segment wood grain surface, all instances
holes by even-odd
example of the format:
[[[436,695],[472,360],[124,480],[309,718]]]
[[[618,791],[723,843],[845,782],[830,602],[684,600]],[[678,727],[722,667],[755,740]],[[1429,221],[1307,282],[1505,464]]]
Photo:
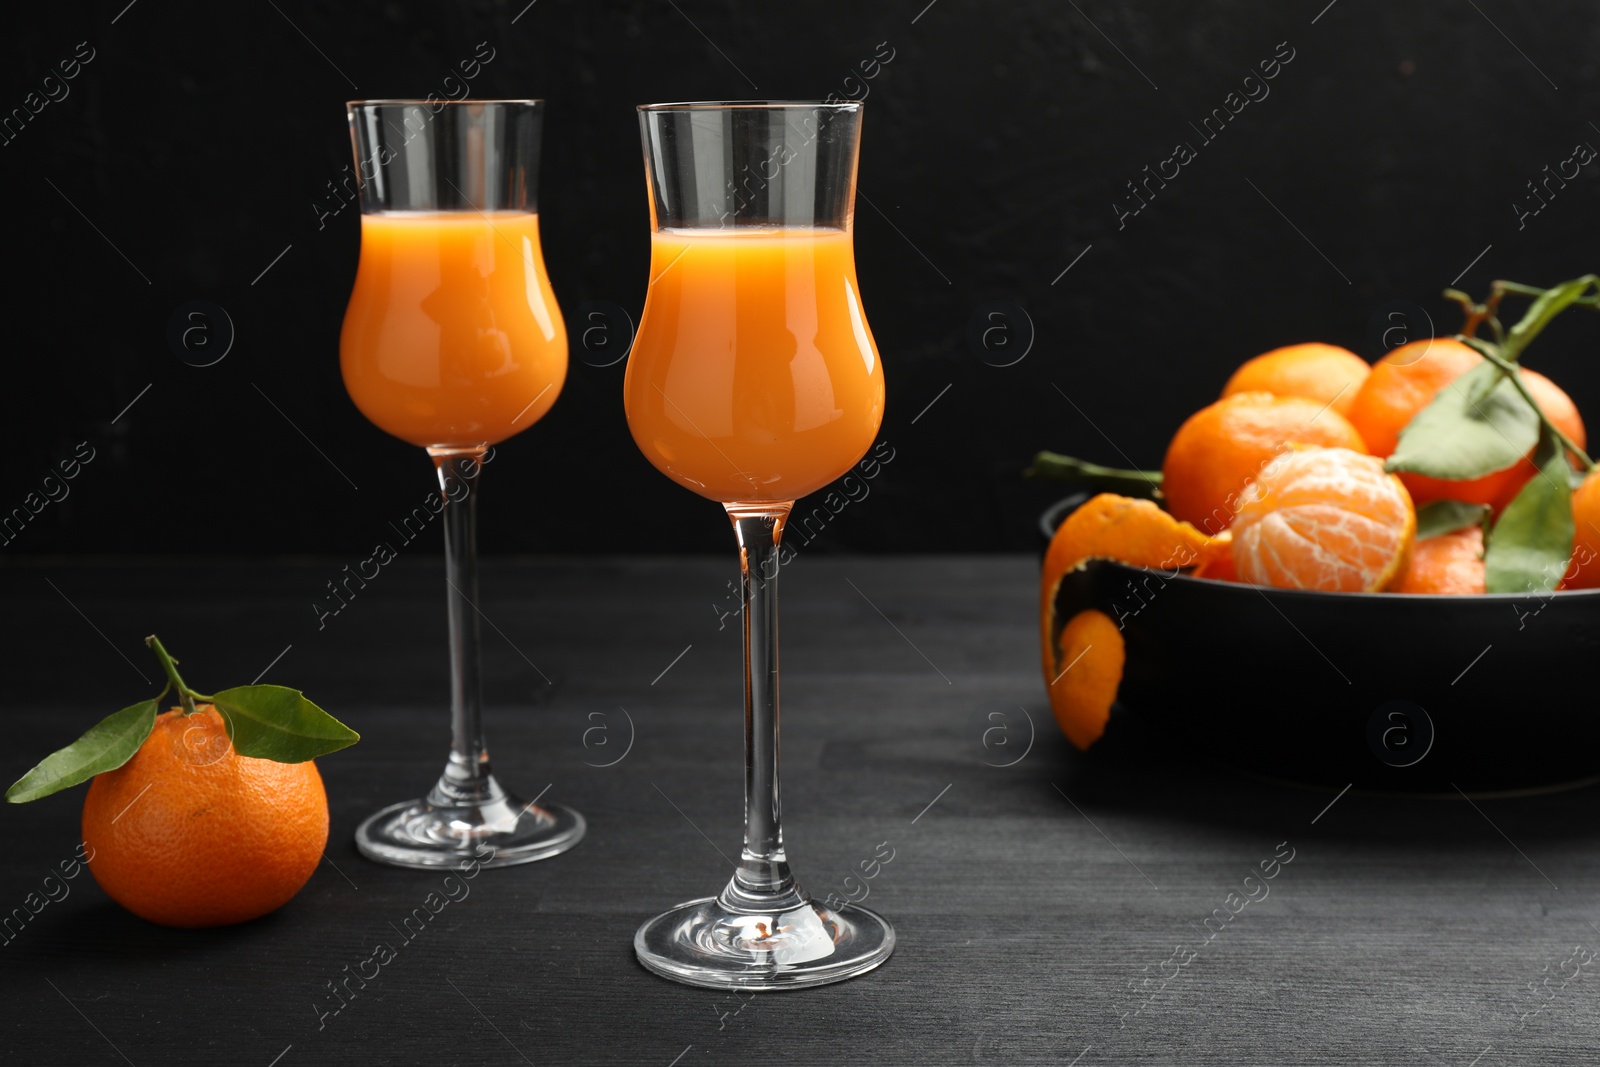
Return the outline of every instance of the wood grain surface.
[[[896,924],[900,947],[877,973],[805,992],[737,996],[681,987],[644,972],[630,950],[635,926],[668,905],[719,890],[740,841],[740,651],[727,559],[533,559],[486,564],[482,595],[489,739],[498,775],[526,795],[545,788],[589,817],[588,839],[553,861],[483,873],[409,942],[395,930],[443,876],[376,866],[357,856],[350,834],[369,811],[427,788],[447,748],[443,585],[435,560],[399,559],[319,629],[311,606],[343,561],[228,566],[35,563],[0,570],[6,674],[0,772],[10,780],[104,714],[156,691],[157,668],[139,640],[155,630],[200,689],[264,680],[298,687],[363,733],[359,745],[320,760],[333,814],[326,864],[281,912],[233,929],[163,930],[122,912],[82,873],[0,946],[0,1060],[21,1064],[674,1064],[776,1062],[801,1064],[1592,1065],[1600,1032],[1600,873],[1600,789],[1467,802],[1326,793],[1242,776],[1167,747],[1124,720],[1089,757],[1070,750],[1050,719],[1035,659],[1036,564],[1030,557],[806,557],[784,572],[782,628],[786,837],[798,875],[815,894],[859,895]],[[80,790],[0,813],[0,915],[19,907],[76,848]],[[1228,731],[1229,663],[1194,682],[1192,711]],[[397,956],[340,1009],[328,991],[382,942]],[[846,880],[886,841],[894,856],[870,881]],[[1508,729],[1534,717],[1531,708],[1507,710]]]

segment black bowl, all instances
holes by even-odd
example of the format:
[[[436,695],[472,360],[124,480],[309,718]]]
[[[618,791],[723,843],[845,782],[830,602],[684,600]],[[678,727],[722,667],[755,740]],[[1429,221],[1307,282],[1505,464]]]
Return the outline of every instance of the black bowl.
[[[1580,683],[1584,663],[1600,653],[1600,590],[1466,596],[1326,593],[1266,588],[1199,578],[1096,560],[1065,577],[1057,598],[1058,619],[1094,607],[1120,622],[1127,660],[1108,734],[1129,714],[1203,758],[1275,778],[1339,788],[1444,794],[1523,791],[1584,782],[1600,775],[1600,717]],[[1045,513],[1050,530],[1072,510],[1071,497]]]

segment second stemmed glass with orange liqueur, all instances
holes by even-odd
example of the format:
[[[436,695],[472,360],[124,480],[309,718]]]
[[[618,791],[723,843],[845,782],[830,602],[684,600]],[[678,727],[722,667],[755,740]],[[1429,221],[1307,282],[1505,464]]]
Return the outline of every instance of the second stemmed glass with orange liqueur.
[[[545,801],[526,802],[508,793],[491,772],[482,730],[476,530],[477,482],[489,447],[533,425],[553,404],[565,379],[568,358],[566,330],[548,280],[540,246],[536,196],[543,101],[361,101],[348,106],[360,181],[362,235],[359,268],[341,332],[341,367],[347,391],[366,418],[393,435],[427,450],[436,469],[444,524],[450,649],[452,745],[446,767],[425,797],[392,805],[365,819],[355,834],[360,851],[373,860],[403,867],[440,867],[468,860],[487,867],[541,860],[569,849],[585,835],[585,819],[570,808]]]
[[[649,290],[626,373],[625,404],[630,431],[645,456],[672,480],[726,507],[740,548],[746,664],[746,790],[744,847],[732,878],[718,896],[687,902],[645,923],[634,937],[637,957],[651,971],[692,985],[757,990],[796,988],[851,978],[881,964],[894,948],[894,929],[877,914],[855,905],[828,906],[809,897],[790,872],[782,836],[779,795],[777,589],[780,537],[795,500],[843,476],[871,446],[884,414],[884,383],[878,353],[863,312],[852,251],[852,211],[862,105],[754,102],[651,105],[640,109],[653,228]]]

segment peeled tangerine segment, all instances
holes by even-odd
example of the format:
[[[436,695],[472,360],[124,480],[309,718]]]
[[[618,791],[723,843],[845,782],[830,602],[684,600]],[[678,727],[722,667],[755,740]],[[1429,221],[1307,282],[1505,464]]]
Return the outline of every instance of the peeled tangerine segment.
[[[1416,516],[1409,494],[1398,478],[1384,472],[1381,459],[1338,448],[1289,451],[1272,461],[1245,492],[1233,528],[1233,561],[1241,581],[1282,588],[1350,592],[1384,590],[1403,575],[1415,540]]]
[[[1180,568],[1200,566],[1227,550],[1227,539],[1209,537],[1198,529],[1175,518],[1150,501],[1100,493],[1079,507],[1058,528],[1046,553],[1041,582],[1041,625],[1042,664],[1056,718],[1071,742],[1083,749],[1101,736],[1121,678],[1125,655],[1123,638],[1115,622],[1099,611],[1077,613],[1057,636],[1055,599],[1064,576],[1090,559],[1103,557],[1139,567]]]

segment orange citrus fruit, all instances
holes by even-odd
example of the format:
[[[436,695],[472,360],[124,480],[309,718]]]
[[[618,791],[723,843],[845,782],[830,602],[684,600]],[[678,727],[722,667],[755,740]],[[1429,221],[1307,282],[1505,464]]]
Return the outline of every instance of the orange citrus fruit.
[[[1395,588],[1394,592],[1421,594],[1480,594],[1485,592],[1484,545],[1481,527],[1474,526],[1417,541],[1409,568]]]
[[[1238,501],[1246,486],[1278,455],[1294,444],[1336,447],[1359,452],[1367,451],[1362,437],[1351,423],[1325,403],[1301,397],[1283,397],[1264,392],[1243,392],[1230,395],[1198,411],[1182,424],[1168,447],[1163,467],[1163,490],[1171,514],[1214,535],[1233,523]]]
[[[1381,459],[1341,448],[1303,448],[1283,454],[1262,471],[1244,495],[1233,530],[1232,555],[1239,577],[1247,583],[1285,588],[1349,592],[1386,589],[1405,573],[1415,538],[1416,515],[1408,494],[1398,478],[1383,471]]]
[[[1600,467],[1586,476],[1573,495],[1572,503],[1575,528],[1574,551],[1561,589],[1585,589],[1600,588]]]
[[[1357,355],[1341,347],[1319,343],[1305,343],[1278,348],[1248,360],[1237,369],[1223,388],[1223,397],[1242,392],[1263,391],[1276,395],[1302,397],[1326,404],[1342,415],[1347,414],[1370,371],[1369,365]]]
[[[236,755],[221,716],[211,705],[202,705],[189,717],[175,709],[157,716],[152,732],[128,763],[93,778],[85,800],[81,826],[93,876],[110,897],[138,916],[163,925],[193,928],[239,923],[269,913],[286,903],[309,879],[321,857],[328,836],[328,805],[320,776],[313,762],[288,764]]]
[[[1421,409],[1429,404],[1440,390],[1481,362],[1482,357],[1465,344],[1450,338],[1435,338],[1412,342],[1398,347],[1378,360],[1360,388],[1348,413],[1349,420],[1361,435],[1371,454],[1386,458],[1394,451],[1401,431]]]
[[[1226,549],[1227,539],[1209,537],[1189,524],[1179,521],[1152,502],[1106,493],[1093,497],[1069,515],[1053,534],[1042,568],[1040,632],[1043,670],[1055,716],[1065,735],[1080,748],[1086,748],[1103,733],[1123,670],[1123,643],[1116,623],[1099,611],[1079,612],[1064,628],[1057,625],[1056,598],[1064,576],[1094,558],[1114,559],[1134,566],[1177,569],[1203,565]]]
[[[1587,450],[1586,429],[1576,406],[1568,395],[1548,378],[1536,371],[1522,369],[1521,377],[1539,407],[1555,426],[1580,448]],[[1497,511],[1504,508],[1538,471],[1530,456],[1506,471],[1497,472],[1477,481],[1486,483],[1482,492],[1495,494],[1488,501]],[[1453,499],[1471,499],[1475,502],[1486,502],[1472,498],[1465,498],[1451,494]],[[1440,483],[1447,486],[1458,483]]]
[[[1449,481],[1411,473],[1401,475],[1418,506],[1440,499],[1451,499],[1489,505],[1497,511],[1503,508],[1538,471],[1531,458],[1525,458],[1511,467],[1471,480]],[[1576,407],[1568,395],[1541,373],[1523,368],[1521,377],[1539,406],[1557,427],[1582,449],[1587,447],[1586,430]]]
[[[1358,394],[1349,415],[1373,455],[1387,457],[1395,450],[1401,430],[1441,391],[1480,363],[1483,357],[1466,345],[1447,337],[1401,345],[1378,362]],[[1440,499],[1453,499],[1503,508],[1537,471],[1530,458],[1510,467],[1472,480],[1451,481],[1410,473],[1400,475],[1418,506]],[[1565,392],[1539,372],[1523,368],[1520,375],[1540,408],[1579,448],[1587,448],[1585,427],[1575,404]]]

